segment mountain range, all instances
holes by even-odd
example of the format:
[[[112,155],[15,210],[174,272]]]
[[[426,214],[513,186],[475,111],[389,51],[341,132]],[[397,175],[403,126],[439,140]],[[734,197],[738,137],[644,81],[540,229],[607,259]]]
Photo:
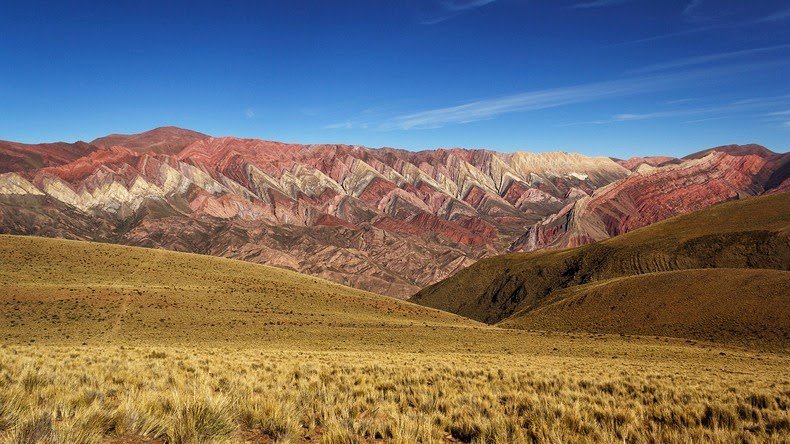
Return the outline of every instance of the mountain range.
[[[681,158],[663,157],[620,159],[565,153],[504,153],[456,148],[421,151],[330,144],[304,145],[228,137],[218,138],[174,127],[162,127],[141,134],[104,136],[91,142],[32,144],[0,141],[0,232],[106,242],[223,256],[295,270],[365,290],[403,298],[452,275],[483,258],[509,252],[571,247],[599,241],[678,215],[749,196],[778,193],[790,189],[790,154],[778,154],[758,145],[731,145],[706,150]]]

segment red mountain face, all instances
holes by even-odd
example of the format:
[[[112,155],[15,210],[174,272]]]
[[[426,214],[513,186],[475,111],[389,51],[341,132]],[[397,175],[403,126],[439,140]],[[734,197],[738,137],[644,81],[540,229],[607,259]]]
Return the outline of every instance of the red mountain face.
[[[416,152],[388,148],[376,149],[344,145],[296,145],[254,139],[216,138],[170,127],[128,136],[115,135],[97,139],[92,144],[0,145],[0,232],[94,240],[217,255],[285,267],[397,297],[407,297],[419,289],[444,278],[484,256],[499,254],[512,248],[527,249],[578,244],[624,232],[650,222],[738,196],[765,192],[768,182],[780,186],[784,180],[782,156],[734,155],[717,152],[704,157],[632,172],[612,160],[565,153],[500,153],[484,150],[447,149]]]
[[[125,134],[113,134],[92,140],[91,144],[101,148],[110,148],[114,146],[123,146],[139,152],[148,152],[170,154],[175,154],[179,152],[188,145],[196,141],[208,138],[210,136],[197,132],[193,131],[170,126],[171,127],[160,127],[143,133],[127,135]]]
[[[0,173],[13,172],[24,172],[36,170],[44,167],[64,164],[84,156],[96,150],[95,146],[82,142],[77,142],[72,144],[61,142],[57,143],[27,144],[5,141],[0,141]]]
[[[512,245],[512,251],[528,251],[546,248],[567,248],[601,240],[675,216],[684,214],[729,200],[760,194],[781,187],[783,182],[787,182],[790,154],[779,155],[757,145],[736,146],[732,145],[703,151],[687,157],[677,163],[668,163],[661,167],[639,168],[628,177],[596,190],[591,196],[582,198],[568,205],[556,214],[550,216],[530,227],[525,234]]]

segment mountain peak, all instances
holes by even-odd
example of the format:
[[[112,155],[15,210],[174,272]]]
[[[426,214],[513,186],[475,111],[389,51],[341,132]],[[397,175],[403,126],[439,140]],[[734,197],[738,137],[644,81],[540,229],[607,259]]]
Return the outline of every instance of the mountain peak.
[[[778,154],[761,145],[757,144],[749,144],[741,145],[733,144],[731,145],[726,145],[707,149],[690,154],[684,157],[684,159],[694,159],[701,158],[714,151],[721,152],[734,156],[757,155],[761,157],[771,157]]]
[[[107,148],[120,145],[139,152],[151,152],[165,154],[175,154],[179,152],[184,148],[195,141],[205,139],[211,136],[198,132],[173,126],[162,126],[137,134],[112,134],[95,139],[90,143],[102,148]]]

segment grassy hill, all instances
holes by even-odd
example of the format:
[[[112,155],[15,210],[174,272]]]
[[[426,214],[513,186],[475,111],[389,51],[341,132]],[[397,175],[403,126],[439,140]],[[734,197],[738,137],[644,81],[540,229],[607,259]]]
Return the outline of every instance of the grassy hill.
[[[320,342],[366,330],[368,345],[379,341],[406,340],[400,335],[389,335],[389,331],[415,325],[424,328],[469,328],[480,324],[455,315],[363,291],[282,269],[219,258],[160,250],[32,237],[0,236],[0,339],[6,342],[35,341],[88,342],[129,341],[155,342],[248,341],[299,341],[307,339]]]
[[[790,266],[790,192],[730,202],[668,220],[598,243],[567,250],[510,254],[484,259],[451,277],[416,293],[412,301],[489,323],[497,323],[518,312],[523,314],[563,297],[559,291],[573,287],[614,278],[677,270],[708,268],[757,268],[787,270]],[[714,278],[715,274],[703,274],[708,290],[714,295],[723,290],[724,282]]]
[[[559,290],[550,296],[557,301],[532,310],[518,312],[501,323],[504,327],[525,329],[639,334],[702,339],[748,345],[772,345],[778,348],[790,340],[790,272],[777,270],[720,268],[672,271],[614,278]]]

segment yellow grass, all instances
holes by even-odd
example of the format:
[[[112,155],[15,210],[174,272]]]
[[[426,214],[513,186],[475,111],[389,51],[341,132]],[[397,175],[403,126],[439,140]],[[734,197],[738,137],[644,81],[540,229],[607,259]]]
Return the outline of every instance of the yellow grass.
[[[42,436],[46,442],[168,442],[176,443],[289,441],[338,442],[499,442],[784,442],[790,429],[787,407],[790,402],[790,385],[786,378],[787,358],[728,350],[723,357],[717,351],[699,347],[671,345],[676,355],[669,361],[648,358],[617,339],[576,339],[595,351],[586,356],[566,352],[499,355],[489,353],[318,351],[279,351],[251,348],[105,346],[101,347],[14,346],[0,350],[0,435],[10,442],[32,442],[31,435]],[[557,337],[552,342],[557,348],[570,346],[574,339]]]
[[[666,338],[527,332],[490,327],[458,317],[281,270],[209,257],[97,244],[0,236],[0,443],[78,443],[369,442],[614,442],[786,442],[790,430],[789,355]]]

